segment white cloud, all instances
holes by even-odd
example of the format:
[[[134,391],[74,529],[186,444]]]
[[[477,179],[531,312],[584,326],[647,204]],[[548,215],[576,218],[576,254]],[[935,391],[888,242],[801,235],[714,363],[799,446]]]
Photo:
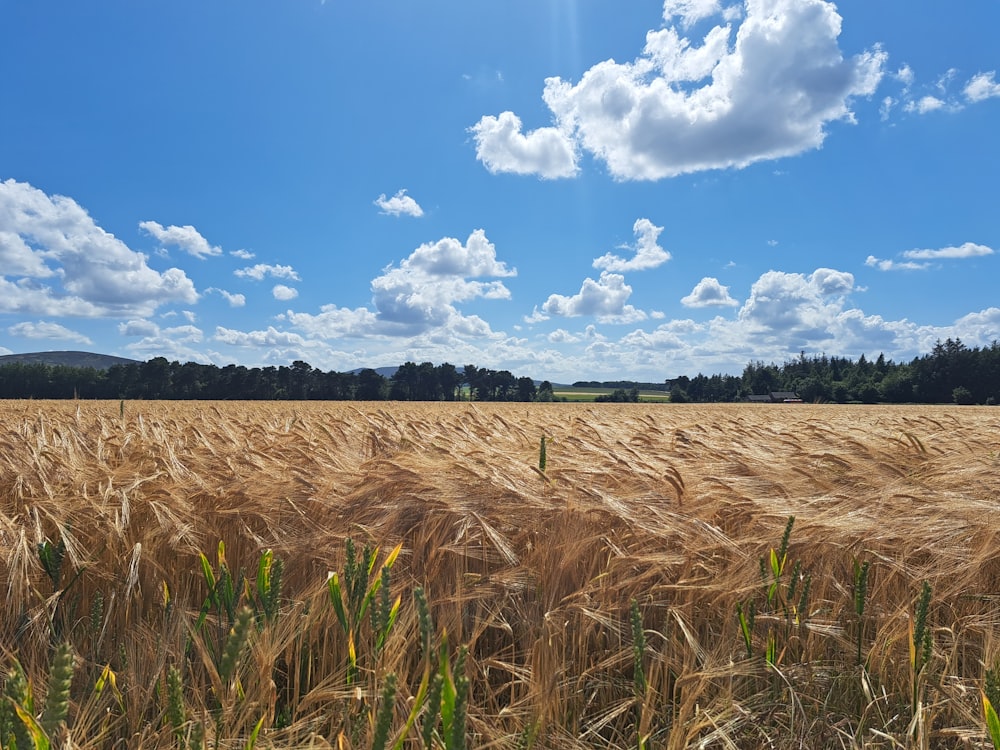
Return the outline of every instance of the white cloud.
[[[934,112],[943,112],[954,113],[962,111],[968,104],[974,104],[995,97],[1000,97],[1000,85],[995,81],[996,71],[981,72],[969,79],[962,88],[960,93],[954,91],[954,84],[958,74],[957,69],[951,68],[939,77],[933,85],[922,87],[936,92],[916,97],[911,91],[915,76],[907,65],[894,77],[903,84],[899,101],[887,96],[882,106],[883,120],[887,119],[892,107],[901,102],[905,112],[922,115]]]
[[[329,340],[345,338],[357,338],[376,334],[378,327],[378,317],[366,308],[349,309],[330,304],[320,307],[320,314],[298,313],[289,310],[285,315],[285,319],[293,326],[305,332],[308,337]]]
[[[164,246],[172,245],[197,258],[202,259],[212,256],[218,256],[222,254],[221,247],[211,246],[205,238],[191,225],[165,227],[154,221],[143,221],[138,225],[141,229],[155,238]]]
[[[55,277],[56,272],[46,264],[45,254],[30,246],[20,234],[14,231],[0,230],[0,266],[3,270],[3,276],[16,277],[26,277],[38,279]]]
[[[245,295],[238,293],[231,293],[220,288],[210,287],[205,290],[205,294],[213,293],[217,293],[225,299],[231,307],[244,307],[246,304],[246,299]]]
[[[809,278],[810,285],[816,288],[820,294],[824,296],[846,294],[850,293],[854,288],[854,278],[852,274],[827,268],[818,268]]]
[[[936,249],[916,249],[902,252],[901,256],[907,260],[897,261],[889,259],[880,259],[871,254],[866,258],[865,265],[884,271],[905,270],[924,270],[932,267],[929,261],[943,259],[962,259],[994,255],[994,250],[988,246],[967,242],[959,246],[953,246]]]
[[[954,67],[949,69],[939,77],[936,83],[936,87],[942,94],[946,94],[951,84],[957,76],[958,70]]]
[[[513,277],[518,272],[497,259],[495,248],[482,229],[472,231],[465,243],[449,237],[419,246],[397,266],[389,266],[371,282],[373,311],[366,308],[348,309],[326,304],[318,315],[289,311],[284,315],[291,325],[323,339],[370,336],[377,337],[430,337],[453,342],[462,338],[496,338],[486,321],[477,316],[462,314],[457,305],[476,299],[501,300],[511,299],[510,291],[501,281],[480,279]]]
[[[202,341],[204,337],[204,332],[196,326],[192,325],[183,325],[162,329],[159,334],[177,343],[198,343]]]
[[[979,102],[989,98],[1000,97],[1000,85],[995,80],[996,71],[989,71],[991,72],[978,74],[968,81],[964,89],[964,93],[967,99],[971,102]]]
[[[59,324],[45,321],[37,322],[23,322],[10,326],[7,330],[10,335],[32,339],[47,339],[64,340],[82,344],[93,344],[92,340],[85,335],[67,328]]]
[[[537,174],[546,179],[573,177],[578,171],[575,146],[570,135],[557,127],[544,127],[522,134],[522,121],[513,112],[505,111],[497,117],[485,116],[470,129],[476,143],[476,157],[493,173]]]
[[[580,337],[560,328],[548,333],[547,340],[552,343],[569,344],[580,342]]]
[[[276,284],[272,290],[272,294],[275,299],[286,301],[296,298],[298,295],[298,290],[294,288],[281,284]]]
[[[719,13],[720,9],[719,0],[664,0],[663,17],[668,20],[676,18],[685,26],[689,26]]]
[[[263,264],[257,264],[251,267],[248,267],[234,271],[234,275],[241,278],[247,278],[260,281],[267,277],[300,281],[300,276],[291,266]]]
[[[910,261],[900,262],[887,259],[880,259],[870,254],[866,259],[865,264],[867,266],[876,268],[882,271],[905,270],[923,270],[929,267],[929,263],[918,263]]]
[[[536,304],[533,308],[532,313],[523,317],[523,322],[530,324],[538,323],[546,321],[551,317],[540,310]]]
[[[771,271],[765,273],[752,285],[750,295],[738,313],[738,319],[745,324],[746,334],[759,334],[765,338],[772,336],[783,336],[793,340],[799,338],[811,340],[824,330],[843,308],[845,296],[853,290],[854,278],[852,274],[821,267],[809,275]]]
[[[516,275],[516,271],[497,261],[494,247],[481,229],[471,233],[465,244],[454,238],[447,238],[420,246],[397,266],[388,268],[370,283],[378,321],[399,327],[400,332],[415,333],[434,327],[447,326],[460,323],[461,317],[455,305],[475,298],[496,299],[510,299],[510,292],[502,282],[472,280],[477,277],[508,277]]]
[[[255,254],[244,249],[237,249],[239,250],[230,251],[230,255],[239,259],[245,260],[249,260],[255,258]]]
[[[908,102],[904,109],[908,112],[915,112],[919,114],[924,114],[943,109],[947,106],[945,101],[937,97],[929,95],[925,95],[917,100]]]
[[[722,285],[715,277],[705,277],[696,285],[690,294],[681,299],[681,303],[687,307],[700,308],[714,306],[737,306],[738,302],[730,296],[728,287]]]
[[[880,108],[880,119],[883,121],[888,121],[893,109],[897,102],[892,96],[885,96],[882,100]]]
[[[929,259],[957,259],[986,256],[994,254],[994,250],[988,246],[967,242],[960,246],[935,249],[916,249],[903,252],[902,255],[907,258],[920,260]]]
[[[567,317],[592,316],[605,323],[628,323],[647,319],[645,313],[626,303],[632,292],[632,287],[626,284],[622,275],[604,271],[596,281],[588,277],[584,281],[579,292],[571,296],[552,294],[542,306],[542,311],[550,315]]]
[[[381,213],[395,216],[406,215],[414,217],[420,217],[424,214],[423,210],[417,202],[411,197],[406,195],[407,189],[402,189],[389,199],[383,192],[374,202],[380,209]]]
[[[295,346],[302,346],[306,344],[306,340],[300,335],[295,333],[279,331],[270,325],[266,331],[257,331],[243,332],[223,327],[218,325],[212,340],[238,347]]]
[[[198,298],[194,285],[182,270],[173,267],[159,273],[148,266],[146,256],[130,249],[122,242],[96,224],[83,208],[70,198],[57,195],[49,196],[30,185],[10,179],[0,183],[0,311],[33,314],[90,317],[142,316],[150,314],[163,304],[175,302],[194,303]]]
[[[146,320],[128,320],[130,321],[120,323],[118,327],[119,333],[124,336],[135,337],[150,337],[158,335],[160,331],[159,326],[153,322]]]
[[[908,65],[904,63],[893,75],[894,78],[904,85],[904,87],[908,87],[912,85],[915,79],[915,75],[913,69]]]
[[[634,256],[628,259],[609,253],[594,260],[593,267],[617,272],[646,270],[655,268],[670,260],[672,256],[657,244],[657,240],[663,229],[652,224],[648,219],[640,218],[634,223],[633,231],[637,239]]]
[[[1000,339],[1000,308],[992,307],[976,312],[970,313],[960,318],[952,325],[953,335],[935,337],[935,341],[945,338],[961,339],[970,346],[987,346]],[[931,351],[930,346],[922,349],[924,353]]]
[[[545,176],[571,176],[576,164],[563,157],[557,170],[538,153],[568,155],[580,147],[605,162],[612,175],[619,180],[653,180],[710,169],[746,166],[755,162],[798,154],[822,145],[829,122],[852,121],[851,98],[873,94],[882,76],[886,55],[879,47],[846,59],[837,44],[842,22],[833,4],[822,0],[747,0],[741,23],[731,8],[698,44],[683,36],[674,19],[679,16],[682,27],[719,10],[715,3],[696,0],[668,0],[664,5],[665,27],[647,32],[643,53],[630,64],[608,60],[592,66],[575,85],[558,77],[546,79],[542,98],[555,116],[556,126],[521,135],[521,121],[511,112],[485,117],[473,128],[477,141],[477,155],[491,171],[535,172]]]
[[[432,243],[426,243],[414,250],[409,257],[400,264],[400,269],[408,273],[415,273],[441,277],[516,277],[516,270],[507,268],[505,263],[497,261],[495,248],[486,237],[484,230],[478,229],[471,233],[464,245],[458,239],[447,237]]]

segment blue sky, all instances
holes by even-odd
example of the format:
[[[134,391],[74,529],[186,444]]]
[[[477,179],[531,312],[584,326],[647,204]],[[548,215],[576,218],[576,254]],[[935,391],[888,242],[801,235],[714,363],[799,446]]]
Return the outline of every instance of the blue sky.
[[[427,361],[498,368],[551,381],[622,378],[658,381],[688,373],[740,372],[750,360],[783,361],[800,353],[908,359],[951,336],[973,346],[1000,340],[999,222],[1000,4],[989,2],[944,3],[918,9],[900,0],[750,0],[507,0],[503,3],[327,0],[57,3],[44,0],[4,0],[0,6],[0,354],[65,348],[220,364],[279,365],[302,359],[326,371]]]

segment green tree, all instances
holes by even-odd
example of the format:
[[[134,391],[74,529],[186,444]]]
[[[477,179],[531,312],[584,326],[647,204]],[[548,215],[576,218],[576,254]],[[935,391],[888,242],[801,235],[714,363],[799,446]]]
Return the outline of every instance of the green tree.
[[[539,402],[550,402],[554,401],[553,385],[547,380],[541,382],[536,393],[535,400]]]
[[[960,405],[973,405],[975,402],[972,392],[964,386],[959,386],[954,388],[952,394],[954,403]]]

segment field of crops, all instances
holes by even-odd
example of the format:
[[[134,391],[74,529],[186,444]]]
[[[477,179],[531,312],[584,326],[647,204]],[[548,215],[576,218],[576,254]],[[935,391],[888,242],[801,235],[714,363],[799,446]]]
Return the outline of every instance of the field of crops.
[[[970,407],[610,404],[395,404],[0,401],[0,572],[6,588],[0,615],[0,649],[6,700],[0,701],[0,746],[104,748],[285,747],[383,748],[989,747],[982,691],[1000,699],[1000,543],[1000,409]]]

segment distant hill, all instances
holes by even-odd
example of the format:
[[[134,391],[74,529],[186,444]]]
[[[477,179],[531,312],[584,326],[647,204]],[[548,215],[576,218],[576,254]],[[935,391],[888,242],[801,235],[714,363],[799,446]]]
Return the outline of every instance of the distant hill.
[[[87,352],[73,351],[49,351],[47,352],[40,352],[5,355],[0,355],[0,366],[17,363],[55,365],[105,370],[115,365],[139,364],[139,360]]]

